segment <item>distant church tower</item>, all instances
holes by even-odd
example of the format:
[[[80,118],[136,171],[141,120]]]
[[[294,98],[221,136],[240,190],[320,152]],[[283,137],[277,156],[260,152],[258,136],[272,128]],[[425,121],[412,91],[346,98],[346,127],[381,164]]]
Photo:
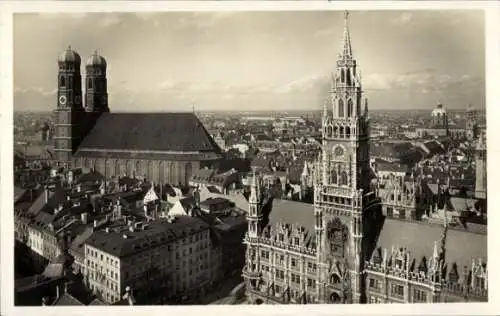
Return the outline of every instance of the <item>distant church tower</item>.
[[[477,117],[476,112],[472,107],[470,104],[467,109],[466,116],[466,134],[467,140],[472,141],[477,138]]]
[[[486,134],[485,132],[480,135],[476,147],[476,170],[475,193],[475,197],[478,199],[487,199],[487,165],[486,142]]]
[[[316,175],[314,203],[318,269],[318,279],[320,283],[317,289],[320,303],[358,303],[363,301],[362,295],[364,288],[362,275],[364,258],[363,250],[363,220],[365,203],[364,194],[368,193],[370,188],[369,143],[369,130],[367,102],[365,98],[365,109],[362,113],[363,96],[361,80],[356,61],[353,56],[348,21],[348,12],[346,12],[342,51],[336,63],[336,72],[332,75],[331,112],[326,105],[323,110],[322,129],[323,138],[321,162],[317,163],[322,172]]]
[[[81,59],[78,53],[69,47],[58,57],[58,81],[57,106],[55,112],[55,124],[54,149],[57,162],[60,166],[70,162],[73,153],[81,140],[81,129],[79,125],[80,119],[84,110],[82,104],[81,76],[80,71]]]
[[[87,112],[109,112],[106,74],[107,64],[105,59],[96,52],[87,60],[86,64],[85,99],[86,97],[85,108]]]

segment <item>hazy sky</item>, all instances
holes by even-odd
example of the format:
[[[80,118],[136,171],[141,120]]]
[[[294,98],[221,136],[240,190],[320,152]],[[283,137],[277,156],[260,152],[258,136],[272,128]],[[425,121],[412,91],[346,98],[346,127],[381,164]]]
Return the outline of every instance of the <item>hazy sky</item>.
[[[174,111],[191,110],[193,102],[197,110],[267,110],[320,109],[328,90],[329,78],[341,49],[343,26],[343,11],[321,12],[234,12],[166,13],[16,14],[14,21],[14,101],[16,110],[52,110],[56,105],[57,57],[69,44],[82,56],[82,76],[85,61],[95,49],[107,59],[109,104],[112,111]],[[484,108],[485,80],[484,16],[482,11],[354,11],[349,15],[353,50],[361,70],[363,85],[371,109],[392,109],[433,108],[437,102],[443,102],[447,108],[461,109],[472,103],[476,108]]]

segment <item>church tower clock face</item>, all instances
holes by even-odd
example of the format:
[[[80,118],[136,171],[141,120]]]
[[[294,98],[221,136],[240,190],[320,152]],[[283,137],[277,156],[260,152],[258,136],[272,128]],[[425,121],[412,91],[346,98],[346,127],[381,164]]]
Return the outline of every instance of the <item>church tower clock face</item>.
[[[344,154],[344,149],[340,146],[336,146],[334,150],[334,153],[336,157],[342,157]]]
[[[59,103],[64,106],[65,105],[66,105],[67,100],[66,96],[60,96],[59,99]]]

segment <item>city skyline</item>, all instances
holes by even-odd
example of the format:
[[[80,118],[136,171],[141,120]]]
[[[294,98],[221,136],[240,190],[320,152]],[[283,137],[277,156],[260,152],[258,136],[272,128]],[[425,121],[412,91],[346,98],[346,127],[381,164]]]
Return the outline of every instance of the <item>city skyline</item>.
[[[95,49],[108,60],[109,105],[112,111],[191,111],[194,103],[197,111],[232,110],[280,111],[319,110],[328,93],[330,76],[341,48],[343,15],[341,11],[312,12],[226,12],[158,13],[18,14],[14,20],[14,110],[51,110],[55,107],[57,56],[70,44],[82,57],[82,66]],[[363,86],[371,109],[432,109],[439,101],[449,109],[461,110],[471,103],[477,109],[485,109],[484,15],[481,11],[351,11],[350,28],[354,42],[353,51],[361,69]]]

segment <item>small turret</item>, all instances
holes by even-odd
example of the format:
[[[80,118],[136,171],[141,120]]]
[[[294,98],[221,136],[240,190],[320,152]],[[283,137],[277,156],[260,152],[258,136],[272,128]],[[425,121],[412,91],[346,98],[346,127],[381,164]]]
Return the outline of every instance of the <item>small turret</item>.
[[[249,203],[257,204],[260,203],[261,196],[260,195],[260,184],[255,171],[255,167],[253,170],[252,181],[250,187],[250,192]]]

